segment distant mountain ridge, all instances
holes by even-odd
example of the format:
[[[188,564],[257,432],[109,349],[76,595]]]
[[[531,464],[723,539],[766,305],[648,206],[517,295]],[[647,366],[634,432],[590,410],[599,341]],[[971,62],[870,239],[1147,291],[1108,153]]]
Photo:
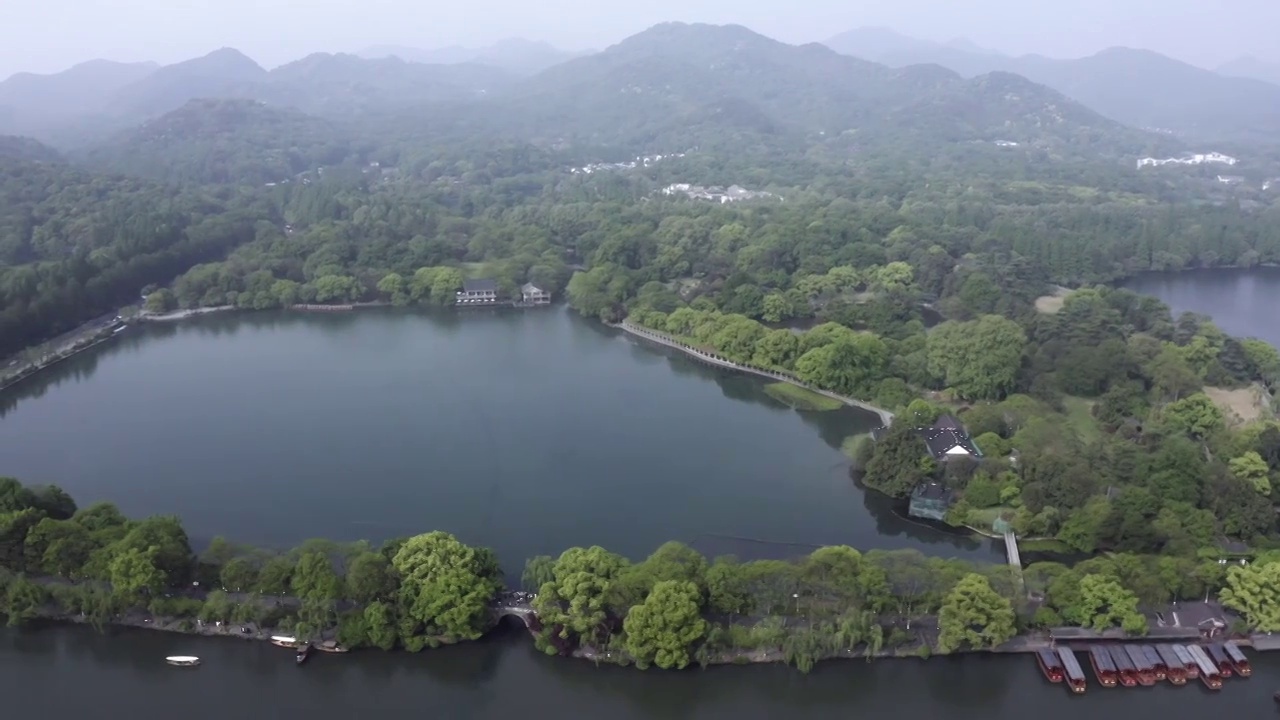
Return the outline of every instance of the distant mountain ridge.
[[[1219,66],[1215,71],[1219,74],[1231,77],[1249,78],[1280,85],[1280,63],[1265,61],[1252,56],[1246,55]]]
[[[361,51],[356,55],[369,59],[397,57],[407,62],[450,65],[470,63],[495,67],[515,74],[532,75],[560,63],[589,54],[594,51],[573,51],[563,50],[545,42],[527,40],[522,38],[509,38],[485,47],[471,48],[457,46],[429,49],[392,45],[372,46]]]
[[[863,28],[836,35],[823,43],[839,52],[896,67],[924,64],[937,64],[967,77],[998,71],[1014,73],[1054,89],[1113,119],[1137,127],[1168,129],[1194,137],[1212,139],[1274,139],[1280,136],[1280,87],[1251,78],[1230,77],[1184,63],[1152,51],[1114,47],[1084,58],[1064,60],[1031,55],[1014,58],[994,53],[974,52],[950,45],[915,39],[881,28]]]
[[[511,131],[550,142],[566,139],[624,146],[683,147],[682,143],[753,142],[774,145],[846,138],[861,148],[886,138],[912,138],[914,142],[1005,141],[1054,145],[1086,139],[1112,138],[1112,148],[1138,152],[1149,136],[1107,119],[1052,90],[1011,75],[992,75],[968,80],[935,65],[897,69],[840,54],[822,44],[787,45],[740,26],[663,23],[604,50],[548,69],[487,105],[485,116],[472,121],[496,123]]]

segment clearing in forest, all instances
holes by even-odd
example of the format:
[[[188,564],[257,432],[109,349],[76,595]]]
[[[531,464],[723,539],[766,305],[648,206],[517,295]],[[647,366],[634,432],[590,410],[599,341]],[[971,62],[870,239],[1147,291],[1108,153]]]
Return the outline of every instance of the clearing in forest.
[[[1235,426],[1251,422],[1262,418],[1268,409],[1265,390],[1254,384],[1243,388],[1231,389],[1205,386],[1204,391],[1223,412],[1228,425]]]
[[[1052,294],[1039,297],[1035,302],[1035,307],[1038,312],[1045,314],[1055,314],[1061,310],[1065,302],[1066,297],[1073,292],[1068,288],[1057,286]]]

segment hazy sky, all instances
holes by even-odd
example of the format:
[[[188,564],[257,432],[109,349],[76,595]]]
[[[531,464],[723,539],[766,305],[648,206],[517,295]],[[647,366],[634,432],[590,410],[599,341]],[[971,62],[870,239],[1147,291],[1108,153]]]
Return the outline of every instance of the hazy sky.
[[[605,0],[465,0],[309,0],[305,3],[274,0],[15,0],[7,2],[0,30],[0,78],[19,71],[56,72],[80,61],[100,57],[125,61],[152,60],[167,63],[202,54],[223,46],[237,47],[269,68],[315,51],[355,51],[374,43],[432,47],[455,44],[475,46],[514,36],[547,41],[570,49],[601,48],[658,22],[673,20],[740,24],[787,42],[820,41],[842,30],[871,25],[888,26],[903,33],[936,40],[964,36],[981,45],[1015,54],[1032,52],[1065,57],[1085,55],[1111,45],[1150,48],[1209,68],[1245,53],[1280,61],[1274,38],[1280,25],[1280,0],[786,0],[645,0],[630,3]]]

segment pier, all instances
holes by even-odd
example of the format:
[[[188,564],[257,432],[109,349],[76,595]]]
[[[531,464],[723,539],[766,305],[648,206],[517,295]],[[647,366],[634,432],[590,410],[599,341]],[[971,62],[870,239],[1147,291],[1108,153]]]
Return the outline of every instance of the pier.
[[[630,334],[679,351],[709,365],[755,375],[795,385],[840,402],[846,405],[873,412],[879,417],[883,426],[888,426],[894,417],[893,413],[863,401],[841,395],[809,385],[794,375],[760,367],[737,363],[717,354],[690,345],[664,333],[644,328],[624,320],[615,326]]]

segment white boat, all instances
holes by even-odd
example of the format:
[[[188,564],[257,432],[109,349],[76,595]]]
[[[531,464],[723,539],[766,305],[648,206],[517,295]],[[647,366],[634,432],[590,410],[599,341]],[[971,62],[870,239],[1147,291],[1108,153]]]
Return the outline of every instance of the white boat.
[[[169,656],[165,658],[167,663],[174,666],[187,667],[196,666],[200,664],[200,659],[195,656]]]
[[[297,639],[293,636],[274,635],[270,637],[270,641],[272,644],[280,647],[295,648],[298,643]]]

